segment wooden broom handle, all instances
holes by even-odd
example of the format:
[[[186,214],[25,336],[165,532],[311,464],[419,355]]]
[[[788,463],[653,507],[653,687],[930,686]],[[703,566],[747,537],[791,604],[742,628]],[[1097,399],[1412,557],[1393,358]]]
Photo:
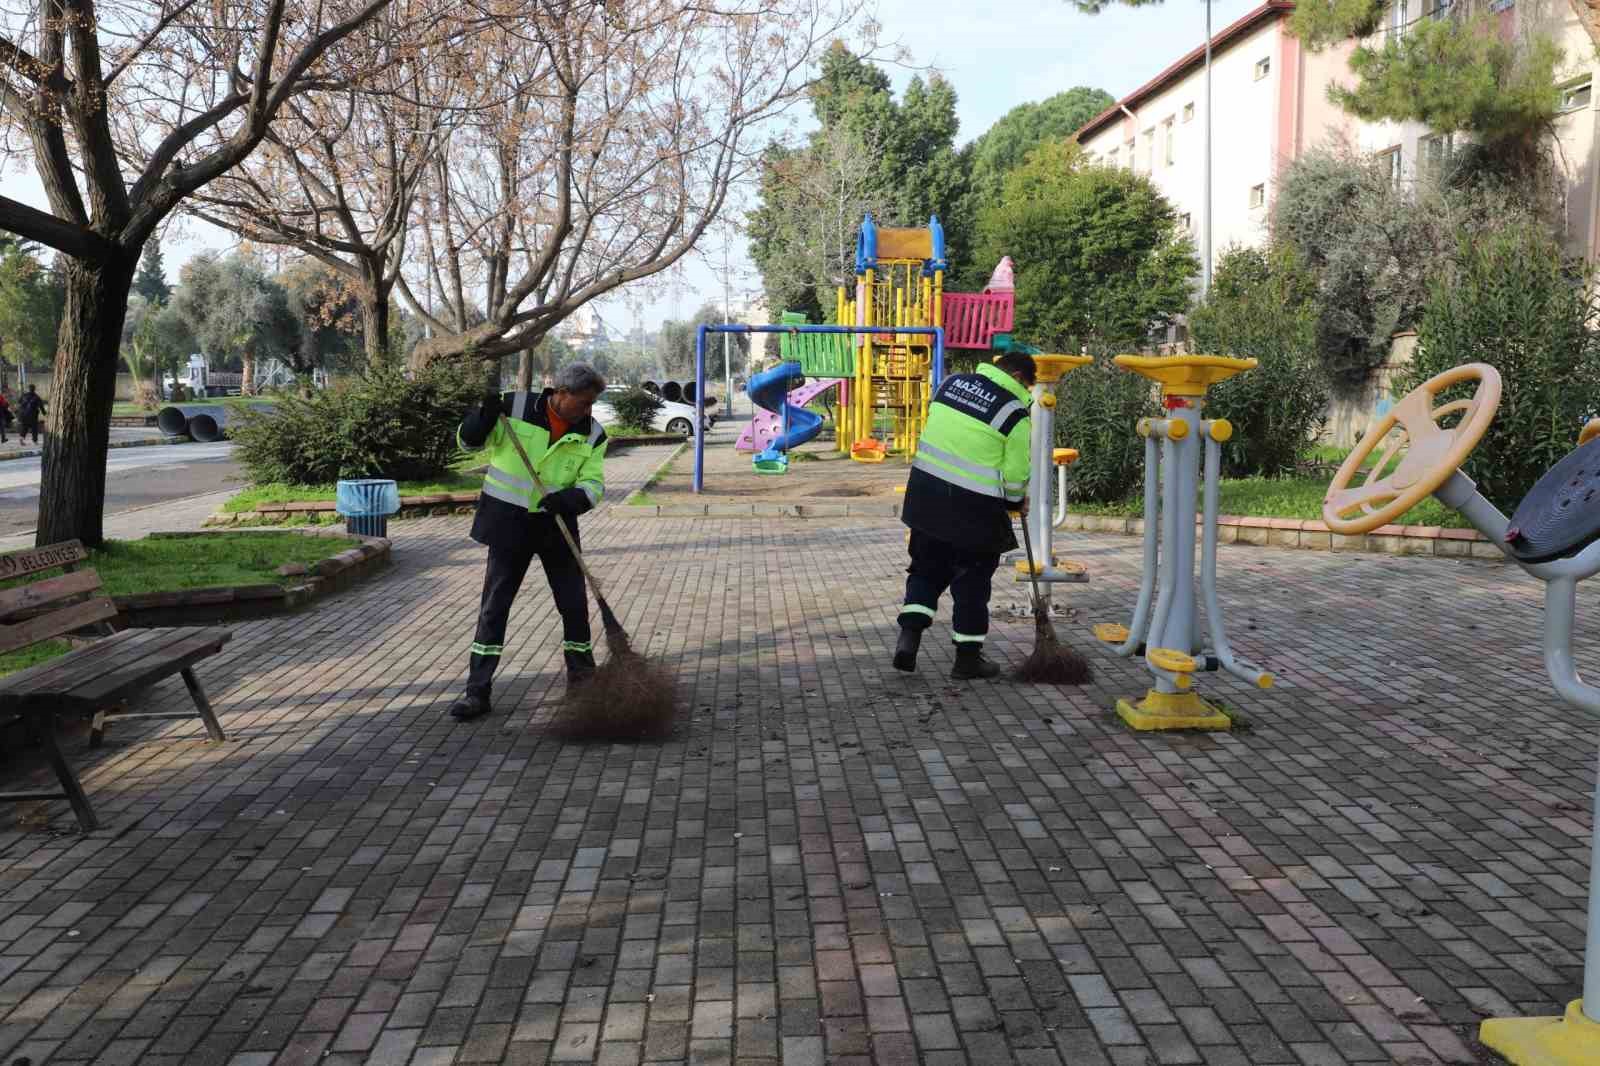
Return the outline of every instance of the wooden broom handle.
[[[569,547],[586,579],[594,590],[597,599],[604,600],[601,586],[588,567],[581,552],[570,531],[560,515],[551,514],[551,516]],[[501,413],[498,417],[502,428],[508,435],[514,448],[541,497],[549,494],[539,478],[529,457],[516,434],[510,420],[505,414]]]

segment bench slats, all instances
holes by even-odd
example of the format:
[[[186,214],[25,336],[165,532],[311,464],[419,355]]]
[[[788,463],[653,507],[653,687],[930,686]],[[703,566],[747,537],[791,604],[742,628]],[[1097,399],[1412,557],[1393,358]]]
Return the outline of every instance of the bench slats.
[[[0,679],[0,703],[10,697],[34,691],[46,691],[69,686],[73,681],[93,679],[118,666],[146,654],[152,645],[163,645],[177,638],[172,629],[140,629],[124,631],[64,655]]]
[[[128,631],[0,680],[0,711],[54,699],[58,700],[114,702],[129,686],[128,677],[159,679],[178,672],[180,660],[186,665],[195,651],[216,652],[232,637],[230,631],[217,628],[172,628]]]
[[[86,684],[73,684],[55,693],[31,692],[30,697],[36,699],[56,699],[80,705],[86,710],[94,710],[119,700],[129,693],[149,686],[218,652],[232,636],[227,631],[203,631],[162,648]]]
[[[95,570],[87,569],[0,591],[0,619],[21,611],[39,607],[56,601],[97,591],[102,585]]]
[[[59,636],[98,622],[109,621],[117,616],[119,610],[108,597],[99,596],[77,604],[9,626],[0,626],[0,653],[6,653],[50,638]]]

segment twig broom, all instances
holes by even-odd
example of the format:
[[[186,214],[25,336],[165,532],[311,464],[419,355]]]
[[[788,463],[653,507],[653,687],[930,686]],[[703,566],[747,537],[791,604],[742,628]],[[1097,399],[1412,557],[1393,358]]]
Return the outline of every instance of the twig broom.
[[[672,731],[677,707],[677,686],[675,677],[634,650],[626,630],[611,607],[561,515],[552,515],[598,604],[610,655],[588,681],[566,688],[565,713],[558,718],[557,730],[573,738],[627,740],[663,737]],[[501,414],[500,421],[540,497],[548,494],[507,416]]]
[[[1035,644],[1033,650],[1015,674],[1017,680],[1025,682],[1078,685],[1090,681],[1091,671],[1087,660],[1074,650],[1060,641],[1048,614],[1048,609],[1040,593],[1027,516],[1024,512],[1021,522],[1033,594],[1033,613],[1035,625]]]

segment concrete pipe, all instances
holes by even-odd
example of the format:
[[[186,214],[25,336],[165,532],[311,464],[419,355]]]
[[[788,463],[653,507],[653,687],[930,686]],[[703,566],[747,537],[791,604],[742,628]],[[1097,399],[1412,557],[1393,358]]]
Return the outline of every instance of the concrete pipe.
[[[164,407],[157,415],[158,428],[168,437],[186,434],[199,443],[213,443],[226,439],[230,423],[236,423],[249,414],[265,415],[271,413],[272,407],[265,405],[258,405],[247,408],[242,408],[225,405],[197,405],[186,404]]]
[[[663,399],[672,402],[684,402],[684,389],[682,383],[675,381],[666,381],[661,384],[661,395]]]
[[[660,395],[662,390],[662,385],[654,380],[647,379],[641,383],[640,387],[645,391],[658,395]]]
[[[693,381],[686,381],[682,387],[682,394],[683,402],[691,404],[695,403],[696,395],[696,383]]]

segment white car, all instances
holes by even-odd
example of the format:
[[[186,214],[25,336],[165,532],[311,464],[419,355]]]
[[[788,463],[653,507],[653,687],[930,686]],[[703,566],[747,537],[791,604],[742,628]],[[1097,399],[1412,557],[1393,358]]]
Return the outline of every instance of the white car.
[[[694,422],[695,408],[693,404],[662,400],[662,406],[654,418],[651,428],[654,432],[670,434],[687,437],[692,435]],[[592,415],[607,427],[618,421],[615,410],[608,400],[629,390],[607,389],[594,404]],[[708,408],[704,420],[704,429],[709,431],[716,420]]]

